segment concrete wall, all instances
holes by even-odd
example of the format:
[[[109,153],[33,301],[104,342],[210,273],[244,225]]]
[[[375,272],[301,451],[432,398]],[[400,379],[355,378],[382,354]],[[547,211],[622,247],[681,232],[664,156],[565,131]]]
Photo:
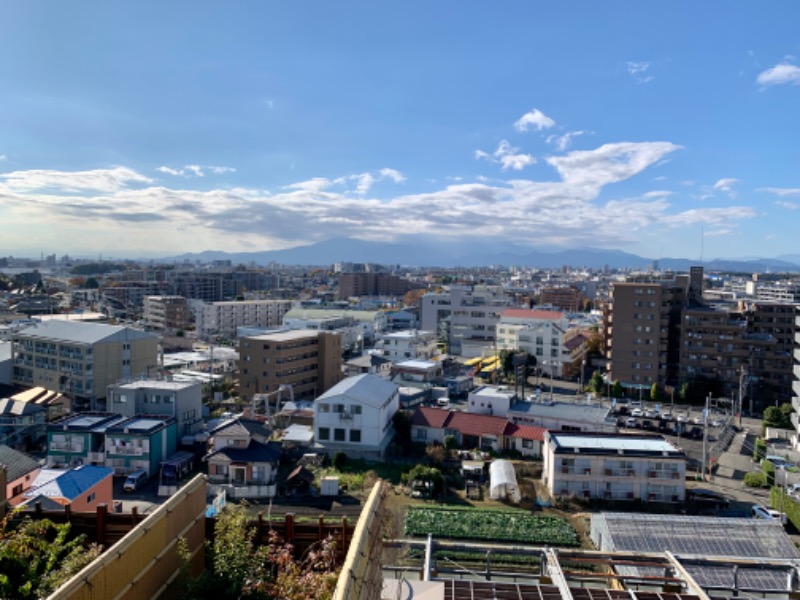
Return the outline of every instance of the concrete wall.
[[[176,494],[99,557],[51,595],[48,600],[130,600],[166,598],[175,596],[168,590],[179,574],[179,562],[177,552],[177,542],[180,537],[186,538],[192,557],[192,564],[195,575],[202,571],[204,552],[206,497],[206,481],[204,475],[197,475]]]

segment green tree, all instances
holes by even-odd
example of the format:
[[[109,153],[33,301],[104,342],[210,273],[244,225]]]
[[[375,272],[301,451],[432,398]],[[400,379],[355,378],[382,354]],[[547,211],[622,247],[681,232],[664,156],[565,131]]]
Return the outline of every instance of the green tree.
[[[622,398],[624,395],[624,389],[622,385],[619,380],[615,380],[612,386],[611,392],[612,398]]]
[[[605,382],[602,373],[598,370],[593,373],[589,381],[588,388],[589,390],[602,395],[605,390]]]
[[[334,455],[332,461],[333,467],[338,471],[343,471],[347,464],[348,458],[346,454],[341,451],[337,451]]]
[[[411,425],[410,418],[407,412],[403,411],[397,411],[393,417],[394,437],[395,444],[400,448],[403,455],[408,456],[411,452],[413,446],[411,436]]]
[[[444,491],[445,483],[444,477],[439,469],[420,464],[416,464],[405,476],[408,485],[412,485],[415,481],[420,482],[429,482],[433,484],[433,495],[436,496],[440,494]]]
[[[782,411],[780,407],[772,406],[766,408],[763,415],[763,425],[766,427],[782,428],[787,429],[791,427],[790,415]]]
[[[449,452],[459,449],[460,447],[459,443],[454,435],[446,435],[443,440],[444,445],[445,449]]]
[[[656,402],[662,402],[662,394],[661,389],[657,383],[653,383],[650,392],[650,397],[651,401]]]

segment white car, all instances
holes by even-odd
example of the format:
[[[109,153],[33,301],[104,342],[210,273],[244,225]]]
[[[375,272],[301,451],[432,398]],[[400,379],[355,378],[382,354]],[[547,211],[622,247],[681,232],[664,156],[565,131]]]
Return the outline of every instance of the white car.
[[[666,412],[662,413],[660,417],[662,421],[666,422],[670,422],[672,420],[672,416],[671,412]]]
[[[682,414],[677,416],[676,421],[679,423],[685,423],[687,422],[687,418],[686,415],[682,415]]]
[[[643,414],[643,410],[640,408],[636,408],[631,411],[631,416],[636,417],[642,417],[644,413]]]
[[[645,410],[644,417],[649,418],[655,418],[659,415],[658,414],[655,410],[651,409]]]
[[[698,417],[694,417],[693,422],[694,424],[698,425],[702,425],[704,422],[704,420],[702,416],[696,416]]]
[[[776,510],[767,508],[760,505],[753,505],[751,509],[751,513],[754,518],[758,518],[770,520],[779,520],[784,526],[787,522],[787,517],[785,513],[781,513]]]

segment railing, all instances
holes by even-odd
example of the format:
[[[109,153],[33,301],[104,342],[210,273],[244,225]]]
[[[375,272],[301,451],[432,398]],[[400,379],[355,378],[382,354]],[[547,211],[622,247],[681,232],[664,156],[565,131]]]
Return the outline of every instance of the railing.
[[[49,445],[49,449],[52,451],[66,452],[75,453],[83,453],[84,449],[83,445],[74,445],[70,443],[51,442]]]
[[[610,469],[608,468],[603,471],[606,476],[619,477],[628,477],[635,476],[636,474],[635,470],[631,469]]]
[[[145,450],[142,448],[132,447],[114,446],[110,446],[107,450],[110,454],[131,455],[139,456],[144,454]]]

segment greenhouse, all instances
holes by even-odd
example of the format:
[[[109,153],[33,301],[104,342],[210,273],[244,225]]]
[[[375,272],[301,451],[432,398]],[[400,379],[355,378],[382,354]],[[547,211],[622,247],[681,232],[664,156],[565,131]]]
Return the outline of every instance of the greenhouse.
[[[490,498],[496,500],[508,499],[515,503],[519,502],[521,497],[516,477],[516,473],[513,464],[509,461],[500,459],[492,462],[489,469],[490,477]]]
[[[661,552],[668,551],[683,558],[734,557],[754,559],[755,564],[760,559],[799,559],[800,554],[779,522],[749,518],[724,518],[678,515],[663,515],[628,513],[602,513],[591,516],[591,537],[598,549],[604,551]],[[687,571],[702,587],[710,589],[767,590],[786,590],[794,569],[766,568],[754,564],[754,568],[710,566],[699,563],[686,566]],[[630,566],[616,568],[620,574],[644,577],[663,574],[663,569]]]

